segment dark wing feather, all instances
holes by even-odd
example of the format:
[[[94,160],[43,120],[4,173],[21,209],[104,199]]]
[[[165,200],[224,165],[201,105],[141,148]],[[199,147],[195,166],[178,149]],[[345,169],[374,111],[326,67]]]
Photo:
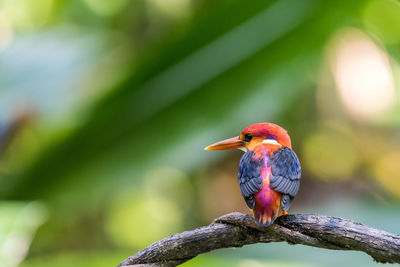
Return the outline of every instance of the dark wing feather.
[[[270,161],[271,166],[272,164],[270,184],[271,188],[283,194],[281,202],[283,210],[287,211],[289,208],[293,199],[299,190],[301,173],[301,168],[300,163],[294,151],[287,147],[283,147],[275,152],[273,157]]]
[[[261,190],[262,186],[262,182],[261,171],[260,167],[263,161],[264,160],[253,159],[254,152],[248,151],[242,157],[240,161],[239,168],[238,179],[240,186],[240,190],[245,200],[248,207],[252,209],[255,205],[254,200],[254,195]]]

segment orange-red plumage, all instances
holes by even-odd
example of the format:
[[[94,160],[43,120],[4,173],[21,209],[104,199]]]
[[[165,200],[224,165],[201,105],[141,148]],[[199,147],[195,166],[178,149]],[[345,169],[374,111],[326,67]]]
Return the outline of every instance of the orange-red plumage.
[[[253,157],[263,159],[264,165],[260,166],[261,172],[262,183],[262,187],[260,191],[255,194],[254,198],[255,202],[255,206],[252,210],[256,221],[261,225],[268,225],[274,221],[278,216],[280,212],[281,204],[282,194],[274,190],[270,187],[271,169],[272,166],[268,166],[268,160],[264,159],[273,157],[273,153],[278,149],[277,146],[273,146],[266,144],[262,144],[257,146],[254,150],[255,154]]]

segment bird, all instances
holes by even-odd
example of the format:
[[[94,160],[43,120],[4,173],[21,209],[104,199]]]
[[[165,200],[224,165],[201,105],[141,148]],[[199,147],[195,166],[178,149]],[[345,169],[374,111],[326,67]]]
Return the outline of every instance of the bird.
[[[286,130],[276,124],[265,122],[250,125],[242,131],[240,135],[235,137],[218,142],[206,147],[205,150],[216,150],[239,149],[245,152],[241,158],[239,164],[238,179],[241,193],[249,209],[251,209],[256,223],[261,226],[268,226],[272,224],[276,218],[287,214],[294,198],[297,194],[300,186],[301,170],[300,162],[296,154],[292,149],[291,140]]]

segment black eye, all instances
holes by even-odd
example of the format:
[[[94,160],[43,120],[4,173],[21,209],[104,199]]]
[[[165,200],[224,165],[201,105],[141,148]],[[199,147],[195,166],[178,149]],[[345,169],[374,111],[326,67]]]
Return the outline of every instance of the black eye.
[[[251,134],[245,134],[244,139],[245,142],[250,142],[250,141],[253,137],[253,135]]]

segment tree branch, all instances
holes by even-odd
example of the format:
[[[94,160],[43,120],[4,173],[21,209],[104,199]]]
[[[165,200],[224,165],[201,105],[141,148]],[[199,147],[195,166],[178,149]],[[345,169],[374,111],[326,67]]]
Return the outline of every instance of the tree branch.
[[[277,219],[274,224],[268,227],[261,227],[256,225],[252,216],[239,213],[231,213],[215,219],[210,225],[173,235],[151,245],[125,260],[118,266],[138,266],[142,265],[161,266],[175,266],[193,258],[199,254],[222,248],[235,247],[241,247],[248,244],[278,242],[285,241],[290,244],[300,244],[322,248],[340,250],[351,250],[362,251],[368,254],[375,260],[382,263],[400,263],[400,236],[366,226],[360,223],[335,217],[302,214],[281,216]]]

